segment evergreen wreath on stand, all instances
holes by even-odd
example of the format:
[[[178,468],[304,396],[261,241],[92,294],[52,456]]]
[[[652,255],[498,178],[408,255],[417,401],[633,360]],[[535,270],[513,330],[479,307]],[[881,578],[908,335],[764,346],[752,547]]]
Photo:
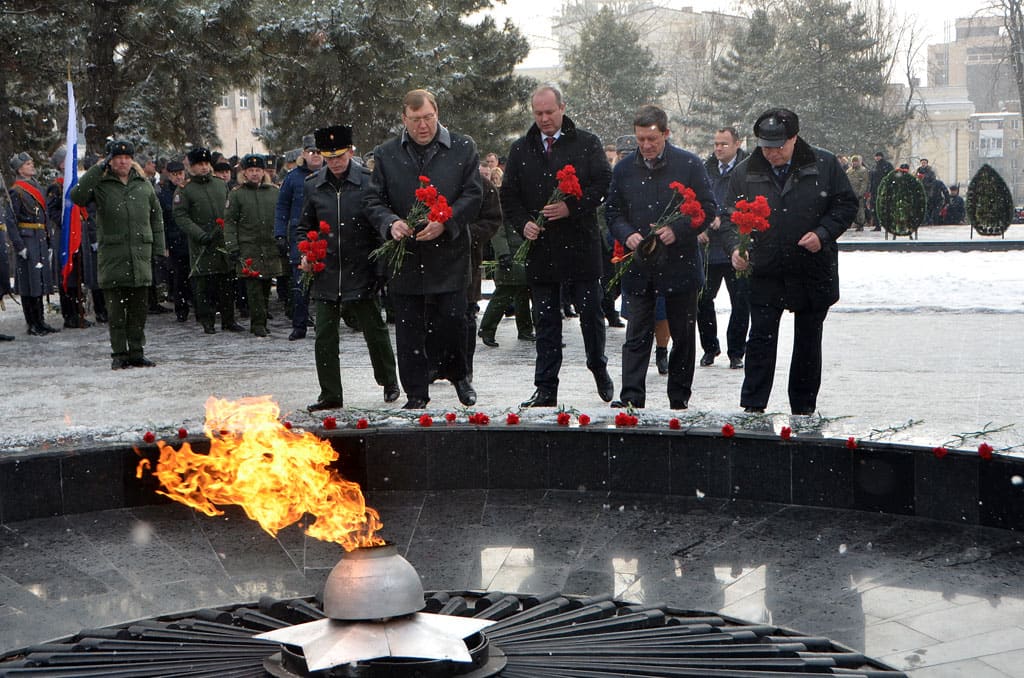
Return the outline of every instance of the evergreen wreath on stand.
[[[876,219],[886,232],[886,240],[890,234],[894,237],[908,236],[912,239],[916,237],[917,230],[922,224],[925,218],[927,198],[922,182],[908,173],[897,169],[892,171],[883,177],[879,185],[876,203]]]
[[[983,236],[1003,236],[1013,219],[1014,209],[1012,195],[1006,183],[997,171],[988,164],[983,164],[969,183],[966,201],[966,212],[968,221],[972,227],[972,238],[974,231]]]

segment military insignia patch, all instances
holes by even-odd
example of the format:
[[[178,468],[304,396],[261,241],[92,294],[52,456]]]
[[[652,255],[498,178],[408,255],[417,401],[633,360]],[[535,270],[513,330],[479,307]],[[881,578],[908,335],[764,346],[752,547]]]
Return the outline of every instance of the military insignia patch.
[[[173,199],[173,203],[176,204],[180,204],[181,200],[181,196],[180,192],[175,192]]]

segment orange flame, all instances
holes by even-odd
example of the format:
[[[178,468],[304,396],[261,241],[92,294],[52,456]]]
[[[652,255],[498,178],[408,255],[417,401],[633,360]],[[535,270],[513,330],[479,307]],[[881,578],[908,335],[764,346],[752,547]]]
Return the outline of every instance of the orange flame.
[[[339,457],[329,443],[309,433],[288,431],[279,421],[279,407],[268,395],[232,402],[211,397],[207,400],[204,432],[210,440],[209,454],[194,453],[186,441],[178,451],[162,441],[158,442],[160,456],[153,473],[163,486],[159,493],[211,516],[223,515],[216,505],[238,505],[270,535],[298,521],[307,513],[316,518],[305,533],[315,538],[340,544],[347,551],[386,543],[374,533],[382,528],[378,512],[366,506],[359,485],[344,479],[327,466]],[[149,461],[144,459],[137,466],[137,477],[149,468]]]

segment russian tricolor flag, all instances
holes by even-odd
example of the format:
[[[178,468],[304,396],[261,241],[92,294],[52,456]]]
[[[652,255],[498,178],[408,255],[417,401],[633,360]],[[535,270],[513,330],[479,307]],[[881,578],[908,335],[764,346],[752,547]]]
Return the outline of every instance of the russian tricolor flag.
[[[82,228],[80,209],[70,200],[70,192],[78,181],[77,163],[78,153],[77,112],[73,86],[69,79],[67,83],[68,101],[68,116],[65,163],[63,185],[62,232],[60,247],[60,260],[62,276],[62,287],[67,290],[69,277],[73,268],[73,256],[81,246]]]

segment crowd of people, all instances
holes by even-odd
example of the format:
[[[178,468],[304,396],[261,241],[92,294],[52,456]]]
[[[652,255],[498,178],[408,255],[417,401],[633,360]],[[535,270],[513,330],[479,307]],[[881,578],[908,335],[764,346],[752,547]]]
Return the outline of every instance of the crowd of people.
[[[10,158],[14,180],[2,209],[0,293],[17,292],[31,336],[60,331],[46,322],[43,297],[58,289],[64,329],[88,328],[86,309],[109,327],[112,369],[147,367],[145,325],[147,314],[173,312],[181,323],[193,316],[203,334],[241,331],[268,338],[269,301],[274,289],[292,322],[288,340],[299,341],[314,327],[314,357],[321,391],[310,412],[344,407],[338,339],[342,322],[363,334],[374,376],[386,402],[396,402],[404,390],[407,410],[428,407],[430,383],[447,379],[465,406],[477,403],[472,371],[477,342],[497,349],[496,330],[503,317],[514,314],[518,339],[535,343],[534,390],[522,407],[557,407],[564,317],[577,317],[596,393],[613,407],[644,408],[652,349],[673,410],[688,408],[696,365],[710,366],[721,353],[714,301],[724,281],[732,306],[725,337],[729,368],[746,370],[739,403],[750,412],[764,411],[772,388],[779,322],[786,309],[794,314],[794,355],[789,377],[789,400],[794,414],[813,414],[821,378],[821,333],[828,309],[838,299],[837,240],[848,227],[871,227],[871,200],[887,161],[878,153],[873,172],[801,140],[797,114],[782,107],[766,111],[752,124],[757,146],[748,154],[735,127],[725,126],[714,134],[712,154],[702,158],[673,144],[666,111],[649,104],[636,111],[633,131],[608,144],[573,123],[559,88],[545,84],[530,95],[533,124],[504,154],[480,154],[473,139],[441,125],[442,112],[430,91],[412,90],[401,103],[402,132],[362,157],[354,155],[359,131],[340,123],[307,134],[283,167],[256,153],[229,159],[200,146],[177,158],[155,161],[124,140],[109,141],[104,158],[88,157],[67,209],[60,178],[43,190],[28,152]],[[62,212],[79,209],[84,231],[69,274],[59,269]],[[747,235],[733,221],[736,202],[759,197],[771,208],[765,227]],[[607,327],[626,327],[618,392],[607,365]],[[494,279],[494,291],[477,328],[482,272]],[[6,266],[8,241],[15,263],[13,291]],[[58,172],[66,159],[62,149],[49,159]],[[395,322],[394,346],[384,318]]]

